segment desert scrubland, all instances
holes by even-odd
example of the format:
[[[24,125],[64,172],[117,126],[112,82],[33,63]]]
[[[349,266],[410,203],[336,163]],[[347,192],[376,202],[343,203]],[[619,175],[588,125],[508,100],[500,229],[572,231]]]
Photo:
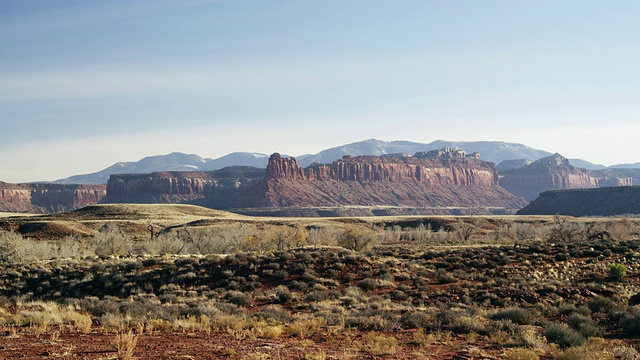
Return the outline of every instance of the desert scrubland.
[[[33,217],[24,215],[2,218],[0,227],[0,358],[39,357],[84,358],[237,359],[374,359],[637,359],[640,333],[640,220],[636,218],[580,218],[549,216],[418,216],[330,218],[291,218],[251,217],[187,205],[97,205],[71,212]]]

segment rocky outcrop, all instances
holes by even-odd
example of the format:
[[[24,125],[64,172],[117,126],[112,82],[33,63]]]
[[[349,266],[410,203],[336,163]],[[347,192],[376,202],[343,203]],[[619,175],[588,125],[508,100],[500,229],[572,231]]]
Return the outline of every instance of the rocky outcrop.
[[[552,156],[540,159],[526,166],[509,171],[505,171],[500,178],[500,185],[516,196],[520,196],[530,201],[536,198],[540,192],[555,189],[589,188],[598,187],[597,180],[590,175],[589,171],[571,166],[568,160],[559,154],[554,154]]]
[[[19,184],[13,184],[0,182],[0,211],[17,212],[42,213],[48,213],[66,211],[72,210],[96,203],[102,200],[106,195],[106,185],[68,185],[39,183]]]
[[[588,189],[559,190],[542,192],[538,198],[516,213],[520,215],[556,215],[554,214],[577,216],[610,216],[626,214],[640,214],[640,186],[634,186],[632,187],[625,186],[621,187],[612,187]]]
[[[497,166],[499,173],[503,173],[509,171],[515,170],[531,164],[533,162],[532,161],[524,159],[515,159],[511,160],[505,160],[499,163]]]
[[[266,173],[265,179],[285,179],[306,181],[315,180],[355,181],[372,182],[386,182],[401,183],[408,182],[423,183],[429,185],[461,185],[498,186],[497,171],[494,164],[482,161],[475,158],[405,157],[345,156],[329,165],[317,164],[304,168],[300,167],[294,158],[283,158],[276,152],[270,157]]]
[[[346,156],[330,164],[314,164],[306,168],[299,166],[294,158],[285,158],[276,153],[270,157],[264,180],[232,201],[230,205],[235,208],[261,208],[361,206],[387,206],[431,208],[444,209],[448,207],[489,208],[516,209],[524,205],[524,201],[512,195],[498,185],[498,175],[494,164],[480,160],[475,154],[469,157],[429,156],[412,157],[400,156],[377,157],[373,156]]]
[[[265,170],[252,167],[230,167],[219,170],[202,172],[160,172],[148,174],[120,174],[111,176],[107,184],[107,196],[101,203],[177,203],[194,204],[219,209],[226,208],[229,200],[256,184],[264,177]]]
[[[591,170],[591,175],[598,179],[599,187],[622,186],[629,186],[640,185],[640,169],[621,169],[607,168],[609,169],[595,170]]]
[[[523,197],[530,201],[536,199],[541,192],[551,190],[604,187],[611,186],[630,186],[634,184],[633,178],[609,170],[588,170],[575,167],[569,164],[569,160],[557,153],[551,156],[540,159],[528,165],[513,169],[502,171],[499,181],[500,185],[515,195]]]

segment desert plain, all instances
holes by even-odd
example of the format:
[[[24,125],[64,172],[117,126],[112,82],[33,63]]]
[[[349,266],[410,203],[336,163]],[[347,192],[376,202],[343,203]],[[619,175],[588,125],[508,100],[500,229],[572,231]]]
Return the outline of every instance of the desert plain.
[[[46,215],[4,214],[0,223],[0,358],[134,359],[608,359],[636,359],[640,333],[640,278],[640,219],[629,217],[583,218],[549,216],[407,216],[311,218],[251,217],[189,205],[100,204],[69,212]]]

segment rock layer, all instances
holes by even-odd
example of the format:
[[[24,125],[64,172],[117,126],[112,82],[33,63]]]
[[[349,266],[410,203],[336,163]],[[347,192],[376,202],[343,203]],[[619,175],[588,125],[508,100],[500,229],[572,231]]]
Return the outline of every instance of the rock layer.
[[[194,204],[219,209],[226,208],[229,200],[259,182],[264,176],[264,169],[249,167],[229,167],[220,170],[201,172],[162,172],[147,174],[126,174],[112,175],[107,184],[107,197],[101,202],[106,203],[179,203]]]
[[[306,181],[315,180],[333,180],[345,182],[350,181],[397,183],[413,182],[431,185],[454,185],[465,186],[469,185],[490,186],[498,186],[497,171],[494,164],[473,158],[433,158],[403,157],[346,156],[330,165],[314,164],[306,168],[300,167],[294,158],[283,158],[276,152],[270,157],[266,173],[265,179],[285,179]]]
[[[0,182],[0,211],[17,212],[42,213],[46,213],[66,211],[72,210],[96,203],[102,200],[106,195],[106,185],[69,185],[37,183],[23,184],[15,184]]]

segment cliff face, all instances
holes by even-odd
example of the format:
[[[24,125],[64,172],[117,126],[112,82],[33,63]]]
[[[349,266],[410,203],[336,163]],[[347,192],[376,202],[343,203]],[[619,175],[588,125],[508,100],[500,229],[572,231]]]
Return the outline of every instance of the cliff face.
[[[329,165],[313,164],[306,168],[300,167],[294,158],[284,158],[276,153],[270,157],[265,177],[261,182],[231,202],[231,206],[237,208],[290,207],[380,206],[425,207],[443,209],[449,207],[465,207],[517,209],[524,205],[524,201],[512,195],[498,185],[497,171],[494,164],[471,157],[452,158],[446,157],[427,158],[398,156],[377,157],[369,156],[350,157],[346,156]]]
[[[622,177],[607,173],[577,168],[570,165],[568,160],[559,154],[554,154],[552,156],[540,159],[529,165],[516,169],[504,172],[501,176],[499,181],[500,185],[515,195],[523,197],[530,201],[536,199],[541,192],[549,190],[563,189],[592,188],[607,186],[629,186],[633,184],[633,179],[628,177],[622,176]]]
[[[227,203],[230,199],[254,185],[264,177],[264,170],[251,167],[231,167],[220,170],[203,172],[163,172],[148,174],[128,174],[112,175],[107,184],[107,196],[102,203],[182,203],[195,204],[215,208],[225,208]]]
[[[13,184],[0,182],[0,210],[14,212],[47,213],[73,210],[79,208],[101,201],[106,195],[106,185],[68,185],[35,183],[31,184]]]
[[[305,181],[316,180],[357,181],[367,182],[420,183],[430,185],[452,185],[463,186],[467,185],[490,186],[498,186],[497,172],[494,164],[471,158],[452,159],[448,158],[387,157],[362,156],[356,157],[346,156],[330,165],[315,165],[305,168],[298,166],[294,158],[283,158],[277,153],[270,157],[266,173],[265,179],[285,179]]]
[[[625,214],[640,214],[640,186],[629,187],[625,186],[623,187],[611,187],[591,189],[581,189],[548,191],[541,193],[539,197],[522,209],[517,212],[517,214],[524,215],[552,215],[556,214],[576,216],[611,216]]]

